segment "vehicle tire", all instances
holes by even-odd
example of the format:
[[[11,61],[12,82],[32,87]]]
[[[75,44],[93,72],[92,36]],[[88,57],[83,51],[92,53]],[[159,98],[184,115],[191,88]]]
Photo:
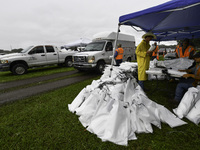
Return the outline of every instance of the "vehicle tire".
[[[127,59],[127,62],[131,62],[131,58],[129,56]]]
[[[16,65],[12,66],[11,71],[13,74],[18,75],[22,75],[26,73],[27,73],[27,66],[23,64],[14,64]]]
[[[66,67],[72,67],[73,65],[72,59],[68,58],[65,60],[65,63]]]
[[[103,74],[105,67],[105,63],[102,61],[98,62],[98,63],[96,67],[97,72],[101,74]]]

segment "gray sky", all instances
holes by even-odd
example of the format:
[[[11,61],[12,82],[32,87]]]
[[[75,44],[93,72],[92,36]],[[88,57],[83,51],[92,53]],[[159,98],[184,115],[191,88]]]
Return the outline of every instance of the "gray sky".
[[[24,48],[30,45],[45,44],[53,44],[59,46],[75,41],[81,38],[87,38],[92,39],[92,36],[97,33],[107,31],[117,31],[118,20],[120,16],[145,9],[151,7],[158,5],[165,2],[170,0],[104,0],[37,0],[1,0],[0,11],[0,17],[1,21],[0,28],[0,49],[4,49],[9,50],[12,48]],[[136,45],[138,45],[141,40],[141,36],[143,35],[143,32],[136,32],[133,28],[125,26],[121,26],[121,32],[131,34],[135,36],[136,40]]]

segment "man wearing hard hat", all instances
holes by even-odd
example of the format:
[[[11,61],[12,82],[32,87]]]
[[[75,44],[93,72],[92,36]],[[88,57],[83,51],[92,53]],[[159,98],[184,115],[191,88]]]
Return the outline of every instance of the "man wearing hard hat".
[[[149,69],[149,65],[152,54],[152,51],[148,51],[150,47],[150,43],[149,45],[150,40],[155,39],[156,39],[156,37],[153,33],[149,32],[146,33],[142,36],[143,40],[141,42],[137,47],[136,52],[138,67],[138,83],[144,91],[144,80],[145,82],[148,78],[148,74],[147,76],[146,71],[147,70]]]

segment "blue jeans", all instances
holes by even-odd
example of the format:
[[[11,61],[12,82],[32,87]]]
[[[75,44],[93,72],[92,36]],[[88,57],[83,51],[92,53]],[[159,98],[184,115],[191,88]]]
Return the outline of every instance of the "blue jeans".
[[[144,81],[138,80],[138,83],[143,90],[144,90]]]
[[[192,82],[182,82],[178,83],[178,84],[176,88],[175,97],[174,99],[179,102],[180,102],[184,95],[187,90],[191,87],[193,87]]]

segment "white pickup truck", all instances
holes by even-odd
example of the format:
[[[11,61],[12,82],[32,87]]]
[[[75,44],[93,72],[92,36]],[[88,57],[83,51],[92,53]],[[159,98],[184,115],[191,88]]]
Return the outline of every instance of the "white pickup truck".
[[[20,75],[25,74],[29,68],[58,64],[59,65],[64,64],[67,66],[71,67],[72,65],[72,55],[76,53],[76,51],[68,51],[64,49],[61,49],[56,46],[50,45],[38,45],[36,46],[31,46],[27,48],[22,50],[20,53],[13,53],[5,55],[0,56],[0,71],[8,71],[10,70],[13,74]]]

